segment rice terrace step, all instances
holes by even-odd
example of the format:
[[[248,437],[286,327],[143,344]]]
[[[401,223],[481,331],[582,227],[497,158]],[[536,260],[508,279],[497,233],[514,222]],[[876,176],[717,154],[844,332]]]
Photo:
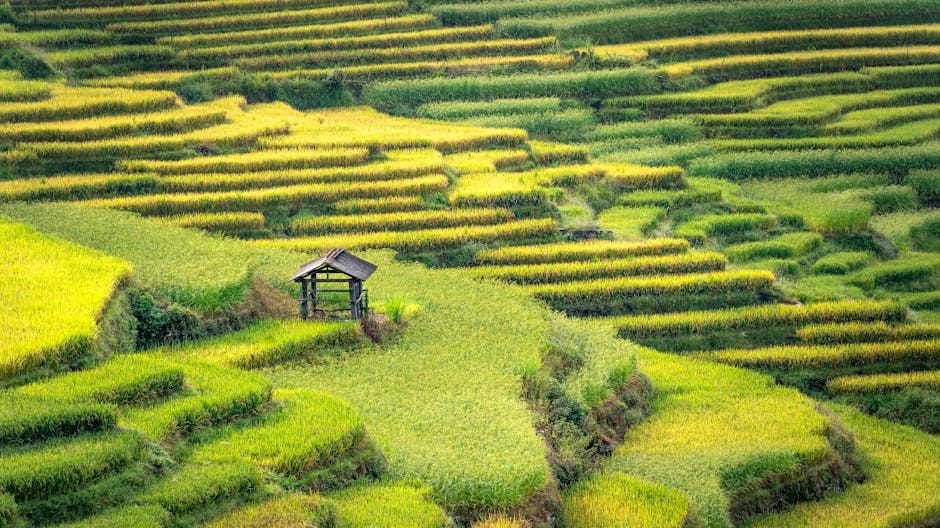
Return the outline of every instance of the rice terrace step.
[[[940,3],[934,0],[62,0],[9,0],[0,7],[0,400],[0,527],[7,528],[397,528],[924,528],[940,525]],[[374,265],[374,273],[353,276],[328,257],[343,254]]]

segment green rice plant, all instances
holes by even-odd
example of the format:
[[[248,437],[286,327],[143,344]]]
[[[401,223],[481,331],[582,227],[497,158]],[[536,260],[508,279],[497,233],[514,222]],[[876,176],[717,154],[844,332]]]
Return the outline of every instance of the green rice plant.
[[[511,3],[491,2],[460,2],[447,4],[438,1],[428,2],[432,4],[430,11],[448,25],[464,25],[470,23],[494,22],[502,18],[513,16],[553,14],[558,15],[589,10],[596,10],[617,5],[613,0],[590,0],[576,4],[567,3],[556,0],[525,0]]]
[[[81,433],[111,429],[116,423],[116,412],[112,407],[96,403],[80,402],[52,405],[46,400],[5,392],[0,397],[0,441],[0,445],[22,444],[40,441],[50,438],[75,435]]]
[[[588,160],[588,151],[585,147],[558,143],[533,140],[529,142],[529,148],[532,158],[537,164],[544,165],[575,163],[586,163]]]
[[[167,354],[219,365],[249,369],[269,365],[288,360],[312,355],[325,349],[345,347],[356,343],[359,338],[358,326],[354,322],[290,321],[269,320],[260,322],[240,331],[182,345],[178,347],[164,350]]]
[[[123,405],[141,403],[148,400],[161,399],[183,390],[184,386],[184,372],[180,367],[168,361],[146,355],[118,355],[97,368],[72,373],[46,381],[28,385],[18,389],[17,393],[32,397],[36,397],[67,401],[75,401],[92,400]]]
[[[132,263],[136,280],[156,295],[203,313],[210,313],[240,304],[255,273],[277,286],[282,286],[302,262],[302,257],[281,256],[271,253],[262,256],[240,244],[207,236],[201,233],[141,219],[133,215],[116,211],[61,204],[49,205],[10,204],[2,207],[2,213],[32,224],[43,232],[108,253]],[[76,284],[89,285],[94,281],[82,280]],[[273,275],[268,267],[277,268]],[[126,240],[134,240],[135,244],[127,244]],[[55,320],[64,320],[61,314]],[[77,315],[81,311],[69,310]]]
[[[870,223],[872,228],[879,233],[887,237],[898,249],[905,250],[916,249],[915,241],[911,237],[911,230],[926,225],[940,218],[940,212],[933,209],[922,209],[911,211],[899,211],[887,214],[873,216]]]
[[[882,321],[866,323],[841,323],[806,326],[798,329],[796,333],[803,343],[827,345],[832,344],[870,342],[879,342],[899,340],[920,340],[940,337],[940,326],[935,325],[921,324],[890,325]]]
[[[679,167],[672,166],[660,167],[650,167],[639,165],[622,163],[603,164],[606,180],[622,191],[642,189],[669,189],[684,188],[686,184],[683,170]]]
[[[374,351],[303,364],[290,363],[264,371],[280,388],[305,389],[313,387],[346,400],[361,412],[370,434],[385,457],[389,479],[409,481],[419,480],[432,489],[432,499],[456,515],[469,516],[485,511],[514,508],[536,496],[549,480],[544,444],[531,426],[531,416],[524,401],[520,400],[522,372],[537,369],[551,329],[543,314],[523,292],[475,280],[464,273],[397,262],[389,252],[371,252],[364,256],[379,267],[368,283],[372,299],[406,298],[424,308],[393,341]],[[362,498],[349,503],[348,511],[369,512],[394,505],[380,496],[349,491]],[[365,523],[415,525],[407,515],[363,519]],[[502,307],[495,316],[491,306]]]
[[[5,102],[27,102],[40,101],[51,97],[52,93],[50,84],[40,81],[4,80],[0,82],[0,101]]]
[[[302,238],[258,240],[253,242],[259,247],[275,247],[307,252],[326,250],[336,247],[355,248],[391,248],[403,251],[435,251],[462,246],[471,243],[478,243],[482,244],[505,241],[521,243],[549,238],[557,233],[557,226],[552,219],[528,219],[526,220],[515,220],[493,225],[448,227],[421,230],[351,233]]]
[[[873,208],[872,203],[864,199],[858,188],[871,187],[883,184],[883,176],[857,178],[846,176],[835,176],[816,179],[794,178],[784,178],[777,181],[754,181],[745,183],[741,188],[743,196],[769,205],[772,210],[783,217],[800,218],[805,225],[814,231],[829,234],[852,233],[866,228]],[[804,151],[804,155],[810,155],[810,151]]]
[[[924,119],[940,117],[940,104],[923,104],[918,105],[883,108],[873,108],[848,112],[842,115],[834,121],[821,127],[821,131],[828,134],[844,135],[869,131],[894,124]]]
[[[247,233],[263,229],[265,224],[264,215],[260,213],[244,212],[224,212],[222,213],[198,213],[167,218],[170,223],[181,227],[194,228],[231,234]]]
[[[674,230],[674,234],[679,237],[685,238],[694,243],[702,244],[708,236],[728,236],[758,229],[767,229],[773,227],[777,224],[777,219],[774,215],[753,213],[739,213],[741,214],[709,215],[702,216],[677,226]]]
[[[921,203],[925,205],[940,203],[940,179],[937,172],[919,171],[911,173],[906,179],[905,183],[914,189]]]
[[[70,491],[122,468],[140,456],[144,448],[143,438],[134,432],[124,431],[116,431],[97,434],[85,434],[77,437],[52,439],[38,444],[0,448],[0,487],[18,501],[22,501]]]
[[[262,377],[252,373],[219,367],[194,360],[177,359],[171,362],[183,370],[187,391],[147,406],[131,406],[123,409],[119,422],[120,427],[134,429],[156,441],[164,441],[220,424],[248,414],[256,413],[271,400],[271,384]]]
[[[385,213],[403,211],[414,211],[422,209],[425,205],[419,197],[407,196],[405,197],[391,197],[372,199],[352,199],[336,201],[333,206],[338,213],[349,214],[363,213],[370,214]]]
[[[928,251],[936,251],[940,245],[940,220],[933,218],[929,218],[923,222],[910,228],[910,237],[913,244],[917,249]]]
[[[213,62],[243,57],[253,57],[273,54],[294,55],[289,61],[299,57],[295,54],[306,54],[328,50],[342,50],[359,49],[361,54],[365,49],[377,49],[401,47],[412,45],[445,42],[482,40],[493,36],[495,31],[491,25],[483,25],[461,28],[430,29],[421,31],[407,31],[399,33],[388,32],[379,34],[349,37],[287,40],[249,44],[228,44],[223,46],[182,49],[180,55],[193,63]]]
[[[446,167],[442,159],[429,158],[425,160],[393,160],[342,167],[332,167],[209,174],[205,173],[170,175],[160,177],[158,188],[167,192],[227,191],[309,183],[355,182],[357,183],[378,181],[445,173]]]
[[[639,528],[667,527],[680,528],[685,525],[689,509],[688,499],[678,491],[659,485],[646,482],[619,472],[603,472],[589,479],[578,483],[567,492],[564,499],[564,518],[567,526],[574,528],[586,528],[593,527],[602,528],[618,526],[626,519],[630,519],[630,525]]]
[[[118,168],[134,172],[145,172],[163,174],[173,174],[227,172],[233,173],[282,169],[296,169],[343,165],[354,165],[364,162],[368,155],[368,149],[335,149],[327,150],[285,149],[284,150],[262,151],[240,154],[233,154],[216,157],[202,157],[176,161],[139,160],[120,163]]]
[[[327,522],[332,522],[334,515],[331,505],[323,498],[317,495],[308,495],[300,493],[291,493],[256,504],[249,505],[230,512],[215,520],[206,524],[206,528],[299,528],[309,526],[328,526]]]
[[[206,68],[195,72],[191,70],[147,71],[146,72],[87,79],[82,80],[83,86],[160,90],[178,90],[188,81],[225,81],[237,76],[238,70],[233,67],[222,67],[218,68]]]
[[[593,111],[584,109],[568,109],[560,111],[544,113],[540,112],[482,116],[463,119],[460,122],[477,126],[494,127],[510,127],[526,129],[532,136],[555,139],[560,141],[564,140],[573,141],[581,138],[584,132],[596,124],[596,118]]]
[[[774,276],[771,272],[752,270],[738,270],[649,277],[606,278],[555,284],[529,285],[528,290],[536,297],[556,308],[578,313],[615,313],[621,309],[604,309],[605,305],[616,306],[622,304],[630,311],[635,311],[644,296],[655,300],[655,309],[646,311],[666,311],[658,309],[681,297],[708,295],[719,299],[731,295],[745,296],[752,301],[770,294],[774,286]]]
[[[666,144],[700,140],[705,136],[701,127],[687,120],[669,119],[665,120],[638,122],[629,122],[600,126],[587,135],[587,139],[591,141],[607,141],[626,138],[641,138],[650,137],[661,138]]]
[[[115,46],[72,49],[48,53],[47,57],[50,63],[58,68],[75,69],[91,67],[103,63],[118,63],[139,64],[150,68],[163,63],[169,63],[174,57],[174,52],[170,47],[149,45],[119,45]]]
[[[541,283],[554,283],[575,280],[583,280],[607,277],[688,273],[724,270],[727,261],[721,253],[705,252],[691,252],[677,255],[647,256],[604,259],[591,261],[555,262],[540,264],[523,264],[496,266],[483,266],[469,269],[470,274],[481,277],[497,279],[526,284]]]
[[[847,282],[865,289],[871,289],[877,287],[906,287],[917,281],[927,280],[935,276],[940,268],[940,258],[934,255],[926,253],[907,253],[896,259],[877,263],[855,272],[847,276]]]
[[[806,0],[783,2],[776,0],[766,0],[742,5],[716,2],[679,3],[665,6],[636,6],[618,7],[601,11],[590,11],[562,17],[547,15],[502,19],[497,27],[510,35],[556,34],[560,37],[590,36],[599,43],[622,42],[717,32],[743,31],[750,32],[768,30],[850,27],[862,24],[898,24],[923,22],[924,17],[936,12],[936,8],[928,2],[919,0],[901,7],[886,0],[853,0],[849,2],[813,2]],[[914,16],[911,10],[918,10],[918,16]]]
[[[592,50],[596,56],[614,58],[621,57],[642,60],[654,58],[662,62],[700,58],[722,55],[748,53],[769,53],[813,49],[886,46],[893,46],[902,41],[906,45],[935,43],[939,27],[935,24],[859,27],[725,33],[701,35],[596,47]]]
[[[316,184],[303,184],[238,191],[162,194],[90,200],[82,203],[88,206],[113,208],[136,212],[148,216],[171,216],[181,214],[214,211],[230,211],[257,212],[280,206],[296,210],[313,205],[358,198],[376,198],[428,194],[444,190],[449,183],[445,175],[430,175],[413,178],[364,183],[352,187],[347,182]]]
[[[413,229],[433,229],[437,228],[496,224],[513,218],[512,212],[504,209],[456,209],[451,211],[426,210],[422,211],[334,216],[310,216],[295,218],[291,223],[290,229],[293,234],[302,235],[356,232],[366,232],[378,230],[391,231],[399,231]]]
[[[569,242],[526,246],[509,246],[483,250],[477,253],[475,259],[482,264],[496,264],[501,265],[554,263],[587,260],[608,259],[622,257],[668,255],[685,253],[690,247],[688,241],[681,239],[671,239],[661,238],[637,242],[596,240],[574,243]]]
[[[0,279],[0,294],[6,300],[0,307],[0,336],[0,379],[24,373],[42,365],[75,360],[93,351],[97,344],[98,323],[115,292],[126,281],[131,269],[126,262],[84,247],[39,233],[31,227],[0,218],[0,254],[7,268]],[[61,288],[61,272],[68,268],[70,279],[75,282],[68,288]]]
[[[76,46],[91,45],[106,45],[113,42],[112,36],[107,31],[84,29],[53,29],[49,30],[20,30],[13,33],[4,34],[3,39],[9,39],[16,43],[48,49],[58,49]]]
[[[300,10],[285,10],[262,13],[235,14],[206,17],[160,20],[118,22],[107,25],[107,30],[120,34],[167,35],[239,30],[251,28],[256,29],[293,24],[337,22],[349,19],[376,17],[399,14],[408,7],[404,2],[385,2],[332,6]]]
[[[209,15],[308,7],[325,4],[322,0],[229,0],[225,1],[177,2],[166,2],[151,4],[112,5],[94,6],[62,9],[36,10],[30,12],[31,21],[39,25],[80,24],[88,20],[103,21],[172,18],[192,18]]]
[[[818,259],[811,267],[811,272],[819,274],[827,274],[844,275],[861,268],[868,264],[874,259],[874,255],[868,252],[836,252],[824,256]]]
[[[155,505],[127,505],[108,510],[100,514],[91,516],[79,521],[61,524],[62,528],[121,528],[130,526],[143,528],[147,527],[162,526],[169,522],[170,515],[162,507]]]
[[[855,441],[865,460],[863,468],[866,474],[866,480],[842,492],[818,501],[802,503],[784,512],[763,516],[753,520],[750,524],[757,528],[834,528],[842,526],[856,526],[862,528],[872,528],[880,526],[901,526],[933,521],[938,507],[935,490],[940,482],[935,462],[940,453],[935,437],[895,423],[867,416],[850,407],[829,405],[837,411],[840,421],[852,431]]]
[[[605,210],[598,215],[597,220],[599,227],[611,231],[615,238],[629,240],[641,240],[665,218],[666,209],[654,206],[636,207],[615,206]]]
[[[540,97],[536,98],[521,98],[499,99],[484,101],[450,101],[424,104],[415,109],[416,116],[434,119],[464,119],[483,116],[544,113],[550,113],[562,110],[562,101],[556,97]]]
[[[711,360],[743,367],[779,369],[823,369],[870,368],[886,364],[910,364],[935,365],[940,363],[940,339],[879,343],[854,343],[828,346],[808,345],[785,346],[743,350],[731,349],[700,354]]]
[[[823,240],[822,236],[816,233],[802,232],[796,232],[782,235],[762,241],[737,244],[726,247],[725,252],[732,261],[746,261],[764,258],[790,258],[804,255],[817,249],[822,245]]]
[[[150,489],[145,492],[142,501],[157,504],[173,514],[184,514],[221,500],[235,496],[245,496],[261,488],[264,483],[260,469],[246,461],[234,460],[216,461],[201,459],[182,464],[177,471],[160,480]]]
[[[365,437],[365,429],[361,417],[345,402],[323,393],[297,390],[293,391],[275,391],[274,398],[279,407],[249,426],[241,427],[230,425],[221,429],[217,434],[217,440],[198,447],[194,456],[202,460],[224,460],[230,458],[242,458],[255,464],[286,475],[299,476],[337,460],[355,448]]]
[[[437,21],[433,16],[426,14],[408,14],[401,16],[370,18],[333,23],[325,23],[306,25],[296,24],[284,27],[265,29],[251,29],[240,31],[201,33],[163,37],[157,39],[157,44],[168,44],[182,50],[204,47],[242,45],[300,39],[328,39],[341,38],[353,35],[365,35],[384,31],[403,30],[416,30],[433,27]]]
[[[499,39],[462,42],[449,42],[385,48],[347,49],[263,55],[238,58],[233,61],[235,65],[248,71],[289,69],[313,63],[324,66],[335,65],[370,64],[379,64],[426,60],[441,60],[453,57],[462,57],[530,54],[548,50],[557,44],[555,37],[539,37],[530,39]]]
[[[491,172],[523,166],[530,162],[530,153],[520,149],[493,149],[489,150],[461,152],[446,155],[443,162],[452,170],[462,175],[485,172]]]
[[[791,305],[777,304],[720,310],[619,317],[610,319],[623,337],[645,338],[665,335],[704,334],[722,332],[750,330],[773,326],[796,327],[809,324],[862,322],[901,322],[907,318],[907,311],[902,303],[864,300],[852,301],[817,303],[805,305]]]
[[[733,139],[716,141],[715,145],[720,149],[749,151],[758,150],[825,149],[830,148],[871,148],[912,145],[935,139],[940,132],[940,119],[928,119],[904,124],[882,130],[855,135],[808,137],[793,139]]]
[[[712,203],[721,201],[723,193],[719,190],[709,190],[693,188],[680,190],[642,190],[625,193],[618,197],[617,204],[633,207],[646,207],[651,206],[668,208],[685,207],[701,203]]]
[[[501,98],[524,97],[599,98],[628,93],[650,93],[658,90],[658,85],[650,72],[644,69],[635,69],[570,72],[555,74],[522,74],[507,76],[482,77],[471,79],[433,79],[383,82],[365,88],[363,92],[363,102],[380,107],[417,107],[423,104],[442,101],[477,101]]]
[[[693,161],[688,168],[688,173],[693,176],[709,176],[733,180],[808,177],[816,177],[837,174],[862,173],[906,173],[911,170],[940,167],[940,159],[936,142],[931,141],[915,146],[836,150],[830,149],[798,151],[766,151],[742,153],[729,153],[714,155]]]
[[[940,371],[933,371],[927,371],[891,374],[880,374],[856,376],[846,376],[833,379],[827,382],[827,391],[833,395],[858,394],[875,394],[901,390],[914,387],[940,391]]]
[[[350,528],[366,528],[374,526],[381,526],[389,528],[444,528],[450,521],[442,509],[429,499],[430,491],[425,487],[392,482],[386,483],[378,483],[354,486],[328,496],[334,503],[337,517],[342,526]]]
[[[524,177],[521,173],[505,172],[497,173],[481,173],[464,175],[458,181],[449,198],[452,205],[459,207],[509,207],[545,204],[548,200],[548,193],[540,184]]]
[[[757,76],[794,75],[842,71],[848,67],[859,68],[867,66],[882,66],[920,64],[926,62],[936,62],[940,54],[940,47],[927,45],[890,48],[879,47],[800,51],[770,54],[738,55],[690,62],[670,64],[662,69],[671,79],[692,75],[698,75],[715,81],[747,78]]]
[[[175,93],[162,91],[141,91],[118,88],[78,88],[55,86],[52,90],[52,97],[46,100],[5,104],[0,109],[0,122],[9,123],[16,123],[28,121],[53,121],[65,119],[80,119],[96,116],[148,111],[152,112],[164,110],[178,106],[180,101]]]

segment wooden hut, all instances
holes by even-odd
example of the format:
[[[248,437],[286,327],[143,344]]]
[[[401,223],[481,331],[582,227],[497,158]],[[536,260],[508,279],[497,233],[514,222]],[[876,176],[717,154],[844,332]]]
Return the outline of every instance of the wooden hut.
[[[363,288],[363,282],[368,279],[378,267],[339,248],[334,248],[324,256],[302,266],[292,279],[301,284],[302,292],[300,303],[301,317],[306,320],[312,317],[323,318],[344,318],[348,316],[354,319],[360,319],[368,314],[368,290]]]

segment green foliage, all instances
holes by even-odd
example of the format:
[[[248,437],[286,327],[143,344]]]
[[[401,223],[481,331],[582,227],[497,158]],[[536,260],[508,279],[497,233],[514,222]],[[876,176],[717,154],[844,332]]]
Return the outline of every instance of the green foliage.
[[[639,528],[679,528],[685,525],[688,514],[688,501],[685,496],[675,490],[659,485],[646,482],[618,472],[603,472],[587,480],[581,481],[567,491],[565,498],[564,518],[567,526],[574,528],[603,528],[621,526],[623,519],[630,519],[630,525]]]
[[[324,499],[317,496],[292,493],[257,504],[244,507],[231,512],[216,520],[206,524],[205,528],[305,528],[309,526],[317,526],[330,527],[334,519],[333,507]]]
[[[874,256],[870,253],[866,252],[836,252],[824,256],[820,258],[812,265],[811,269],[814,273],[844,275],[863,267],[873,260]]]
[[[23,444],[61,436],[69,436],[85,432],[100,431],[112,428],[116,422],[116,412],[110,406],[87,402],[54,404],[50,401],[5,392],[0,395],[0,445]]]
[[[632,207],[616,206],[601,212],[598,216],[598,223],[601,228],[610,230],[616,238],[630,240],[642,240],[645,233],[649,232],[664,218],[666,210],[662,208],[653,206],[639,207]]]
[[[797,232],[783,235],[758,242],[754,242],[732,245],[725,248],[725,252],[732,261],[745,261],[766,258],[788,258],[801,256],[818,248],[822,245],[823,237],[815,233]]]
[[[260,470],[248,462],[242,461],[223,461],[200,460],[182,464],[175,472],[162,479],[144,494],[143,501],[155,503],[172,513],[179,514],[189,513],[199,508],[235,496],[244,496],[262,487],[263,480]]]
[[[426,487],[391,482],[359,485],[338,492],[330,496],[336,511],[336,515],[340,525],[349,528],[366,528],[377,526],[392,528],[443,528],[448,525],[449,520],[441,508],[429,500],[430,492]]]

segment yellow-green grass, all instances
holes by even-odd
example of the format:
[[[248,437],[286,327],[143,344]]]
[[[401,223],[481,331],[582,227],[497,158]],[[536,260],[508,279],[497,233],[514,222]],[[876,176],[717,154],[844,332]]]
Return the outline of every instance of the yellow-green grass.
[[[826,387],[828,392],[833,395],[856,394],[873,394],[902,390],[908,388],[921,388],[933,390],[940,390],[940,369],[931,371],[924,371],[888,374],[880,374],[839,377],[828,381]]]
[[[503,265],[522,264],[539,264],[585,260],[607,259],[623,257],[665,255],[678,254],[688,251],[690,245],[686,240],[661,238],[638,242],[597,240],[574,243],[569,242],[515,247],[509,246],[483,250],[477,253],[476,260],[483,264],[499,264]]]
[[[290,227],[292,234],[303,235],[355,232],[388,231],[398,231],[414,229],[430,229],[463,226],[496,224],[513,219],[512,213],[505,209],[491,209],[480,209],[427,210],[423,211],[333,216],[309,216],[297,218],[292,221]]]
[[[404,298],[424,308],[396,338],[383,347],[313,363],[287,364],[264,371],[278,386],[299,389],[314,387],[347,400],[362,413],[370,433],[387,460],[390,478],[421,481],[432,488],[434,498],[452,512],[477,515],[489,510],[519,506],[547,484],[548,475],[545,448],[532,427],[531,416],[520,396],[522,389],[521,372],[538,368],[542,349],[552,330],[542,313],[522,292],[472,280],[460,271],[427,269],[417,265],[396,263],[390,253],[372,252],[362,255],[379,266],[367,285],[373,299]],[[501,306],[497,313],[488,307]]]
[[[333,494],[328,497],[333,501],[337,517],[342,526],[350,528],[370,528],[378,526],[386,528],[444,528],[451,522],[444,511],[429,499],[430,491],[425,487],[393,482],[385,483],[380,482],[372,484],[361,484]]]
[[[214,364],[243,368],[255,368],[315,354],[331,348],[345,347],[355,343],[359,339],[358,324],[349,321],[338,322],[287,320],[270,320],[257,323],[245,329],[173,348],[165,349],[166,354]]]
[[[126,505],[107,510],[99,514],[90,516],[78,521],[60,524],[61,528],[122,528],[127,526],[146,527],[162,526],[171,521],[168,512],[158,505]]]
[[[226,31],[271,27],[292,24],[305,24],[331,22],[337,22],[350,19],[399,14],[407,8],[406,2],[363,3],[298,10],[285,10],[262,13],[236,14],[172,20],[134,21],[112,23],[107,26],[107,30],[118,33],[140,34],[157,36],[162,35],[183,35],[191,33]]]
[[[192,49],[196,47],[230,46],[300,39],[339,39],[352,35],[362,35],[387,31],[429,28],[437,24],[434,16],[426,14],[407,14],[402,16],[384,17],[333,23],[304,25],[293,25],[277,28],[253,30],[191,34],[157,38],[157,44],[168,44],[181,49]]]
[[[849,407],[831,405],[845,426],[852,431],[863,462],[862,467],[867,476],[866,480],[826,499],[797,505],[788,511],[757,518],[745,525],[751,528],[833,528],[849,526],[863,528],[913,526],[928,526],[936,521],[940,503],[940,444],[937,437],[894,423],[867,416]]]
[[[4,300],[0,309],[0,377],[4,378],[23,373],[42,365],[77,359],[93,350],[97,341],[98,323],[109,301],[128,276],[132,268],[126,262],[76,244],[45,235],[26,225],[14,223],[0,216],[0,252],[6,268],[0,280],[0,291]],[[63,288],[63,276],[68,276],[68,285]]]
[[[719,310],[658,314],[638,317],[629,316],[614,318],[610,321],[624,337],[653,337],[662,335],[705,334],[715,332],[738,331],[774,326],[785,326],[794,327],[809,324],[867,322],[879,321],[896,322],[907,319],[907,311],[903,304],[885,301],[858,300],[797,305],[778,304]]]
[[[677,255],[649,256],[583,261],[536,264],[524,264],[470,268],[469,272],[476,276],[522,283],[548,283],[606,277],[616,277],[636,275],[651,275],[716,271],[724,269],[727,260],[722,254],[714,252],[691,252]]]
[[[264,487],[264,476],[259,468],[247,462],[239,460],[230,460],[217,461],[201,459],[184,462],[175,471],[159,481],[143,493],[139,500],[145,503],[156,504],[171,513],[181,516],[212,504],[226,501],[238,497],[245,498]]]
[[[813,29],[803,30],[788,30],[724,33],[600,46],[593,48],[594,55],[602,59],[623,59],[635,61],[642,61],[652,58],[663,61],[693,57],[761,51],[767,53],[805,49],[874,46],[890,46],[935,43],[940,32],[940,27],[936,24]]]
[[[503,115],[525,113],[547,113],[561,111],[561,100],[556,97],[543,97],[539,98],[527,98],[497,99],[490,101],[452,101],[423,104],[415,110],[416,116],[437,119],[462,119],[494,115]]]
[[[462,42],[425,44],[413,46],[382,48],[344,49],[295,53],[273,54],[240,58],[233,60],[235,65],[248,71],[265,71],[287,69],[313,64],[323,67],[331,65],[380,64],[417,61],[438,60],[461,57],[534,54],[542,51],[546,51],[558,43],[553,36],[528,39],[499,39]]]
[[[49,98],[52,95],[51,84],[41,81],[5,80],[0,80],[0,101],[5,102],[19,102],[38,101]]]
[[[744,261],[765,258],[788,258],[800,256],[819,248],[822,244],[823,240],[822,236],[816,233],[804,232],[794,232],[756,242],[751,242],[731,245],[725,248],[725,252],[732,261]]]
[[[53,121],[67,119],[75,119],[135,112],[158,111],[168,109],[179,105],[179,99],[174,92],[133,90],[118,88],[79,88],[54,85],[51,98],[42,101],[13,103],[4,104],[0,110],[0,122],[11,123],[30,121]]]
[[[564,499],[564,518],[567,526],[574,528],[604,528],[628,525],[637,528],[683,528],[688,517],[688,500],[679,492],[664,486],[647,482],[616,471],[600,473],[588,479],[579,482],[566,492]]]
[[[651,417],[629,431],[606,465],[606,470],[620,472],[637,479],[681,492],[687,500],[689,522],[694,526],[729,527],[746,512],[736,511],[751,498],[750,494],[773,489],[775,483],[783,483],[833,457],[838,457],[828,439],[829,421],[816,410],[816,403],[792,389],[779,387],[769,377],[720,365],[639,349],[638,360],[656,388]],[[666,511],[673,511],[677,504],[675,500]]]
[[[940,116],[940,104],[923,104],[917,105],[882,108],[872,108],[848,112],[840,116],[834,121],[823,126],[820,131],[829,134],[841,135],[867,131],[877,128],[898,123],[928,118],[935,118]]]
[[[51,438],[75,435],[85,432],[100,431],[111,429],[116,423],[117,415],[115,409],[111,406],[94,402],[57,403],[52,405],[50,401],[40,398],[25,396],[8,391],[0,395],[0,446],[24,444],[40,441]]]
[[[813,368],[869,368],[880,365],[914,363],[926,365],[940,365],[940,339],[926,339],[898,342],[876,343],[856,343],[826,346],[814,345],[804,345],[784,346],[739,350],[733,349],[704,353],[701,356],[714,361],[745,367],[764,367],[774,369]]]
[[[878,47],[799,51],[769,54],[737,55],[711,59],[670,64],[662,68],[665,74],[671,78],[679,78],[691,75],[698,75],[715,80],[741,79],[756,76],[793,75],[839,71],[849,68],[857,68],[877,66],[908,65],[940,62],[940,47],[931,45],[916,45],[890,48]]]
[[[207,236],[201,233],[139,218],[134,215],[117,211],[64,204],[11,204],[2,206],[2,213],[34,225],[42,232],[93,248],[130,262],[134,269],[134,277],[157,297],[173,301],[202,313],[213,313],[224,308],[236,306],[244,300],[253,277],[259,277],[278,287],[287,288],[290,276],[304,261],[302,256],[272,253],[262,254],[242,244]]]
[[[737,213],[733,214],[716,214],[700,216],[679,225],[673,230],[675,235],[699,244],[704,243],[707,237],[737,234],[753,230],[766,229],[776,226],[778,220],[774,215],[758,213]]]
[[[462,175],[474,173],[491,172],[526,165],[530,160],[530,156],[527,151],[519,149],[492,149],[453,153],[444,157],[444,163],[453,170]]]
[[[241,154],[233,154],[214,157],[208,156],[175,161],[142,160],[123,162],[117,168],[133,172],[144,172],[171,175],[202,173],[232,173],[273,170],[278,169],[295,169],[328,167],[340,165],[354,165],[364,162],[368,155],[368,149],[357,148],[345,149],[322,150],[314,149],[299,149],[265,150]]]
[[[144,440],[140,435],[130,431],[112,431],[103,433],[87,433],[73,438],[58,438],[35,444],[0,448],[0,488],[19,501],[42,498],[70,491],[118,470],[140,457],[144,449]]]
[[[610,231],[615,238],[629,240],[642,240],[665,216],[667,209],[653,206],[637,207],[616,206],[605,210],[598,215],[597,220],[599,227]]]
[[[466,226],[400,231],[384,231],[328,235],[316,237],[306,237],[258,240],[254,242],[257,246],[285,248],[298,251],[317,252],[336,247],[352,248],[391,248],[403,251],[431,251],[447,249],[471,243],[489,243],[509,241],[526,242],[549,238],[557,234],[557,226],[552,219],[528,219],[526,220],[515,220],[493,225]]]
[[[925,339],[940,337],[940,325],[924,324],[912,324],[890,325],[882,321],[867,323],[857,322],[815,325],[807,326],[797,329],[797,335],[801,341],[807,344],[836,344],[843,343]]]
[[[223,212],[221,213],[197,213],[166,218],[169,222],[180,227],[195,228],[233,234],[246,233],[263,229],[265,224],[265,219],[263,214],[255,212]]]
[[[307,53],[317,51],[359,49],[361,54],[366,49],[375,48],[380,49],[417,44],[485,39],[494,35],[494,28],[490,25],[468,27],[432,29],[416,31],[393,32],[359,36],[331,38],[284,40],[260,43],[182,49],[180,55],[192,61],[231,59],[241,57],[280,53],[284,54]]]
[[[216,211],[238,211],[257,212],[278,206],[284,206],[296,209],[306,206],[359,198],[374,198],[428,194],[444,190],[449,183],[445,175],[428,175],[414,178],[400,179],[363,183],[353,186],[345,182],[301,184],[257,189],[198,193],[159,194],[89,200],[83,203],[88,206],[121,209],[149,216],[166,216],[190,213]]]
[[[339,459],[357,446],[364,439],[365,429],[361,416],[347,403],[328,394],[307,390],[281,390],[274,392],[273,398],[277,407],[246,426],[230,425],[213,432],[213,440],[198,447],[194,457],[201,459],[212,459],[243,458],[257,465],[285,475],[298,476]]]
[[[940,133],[940,119],[926,119],[903,124],[882,130],[853,135],[796,138],[797,139],[739,139],[719,140],[714,143],[718,148],[726,150],[792,150],[815,149],[850,148],[870,148],[912,145],[935,139]]]
[[[895,259],[878,262],[847,275],[847,283],[866,289],[871,289],[877,287],[899,287],[905,290],[905,286],[916,281],[928,280],[940,273],[940,255],[933,253],[911,252],[902,253]]]
[[[449,197],[451,204],[461,207],[488,207],[492,206],[507,207],[522,205],[537,205],[547,201],[547,193],[543,187],[529,178],[525,177],[523,173],[499,172],[486,172],[461,176]]]

